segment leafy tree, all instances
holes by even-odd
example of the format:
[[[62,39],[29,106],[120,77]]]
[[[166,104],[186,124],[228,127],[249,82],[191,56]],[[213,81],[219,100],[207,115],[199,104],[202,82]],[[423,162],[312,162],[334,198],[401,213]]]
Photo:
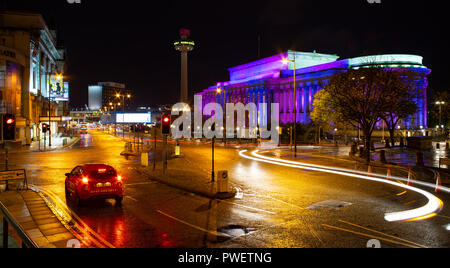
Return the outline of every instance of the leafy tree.
[[[314,101],[314,109],[311,113],[311,119],[317,127],[321,128],[326,132],[330,132],[334,129],[338,129],[341,132],[346,134],[349,129],[354,129],[354,127],[343,118],[340,114],[335,112],[329,104],[327,100],[330,96],[328,91],[322,90],[315,94]]]
[[[315,104],[318,111],[313,113],[313,117],[317,120],[324,122],[326,119],[337,122],[344,122],[356,128],[360,128],[364,134],[365,156],[368,163],[370,160],[371,138],[377,124],[392,104],[393,98],[390,97],[392,87],[388,79],[391,75],[386,68],[370,68],[352,69],[332,77],[329,84],[323,89],[323,93],[317,94]],[[324,116],[316,115],[325,112]]]
[[[381,87],[391,93],[385,97],[385,109],[381,116],[387,127],[390,134],[390,140],[393,147],[395,143],[395,134],[396,128],[400,120],[405,120],[417,112],[418,108],[416,100],[423,92],[415,84],[415,74],[410,71],[402,71],[390,69],[385,69],[385,70],[379,82]],[[389,143],[386,144],[390,147]]]

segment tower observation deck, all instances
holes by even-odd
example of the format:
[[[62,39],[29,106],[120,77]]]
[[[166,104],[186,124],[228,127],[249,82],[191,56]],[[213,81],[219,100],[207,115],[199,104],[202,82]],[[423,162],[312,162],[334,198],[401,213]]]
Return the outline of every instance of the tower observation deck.
[[[189,39],[190,37],[190,30],[186,29],[181,29],[179,33],[180,33],[180,40],[174,43],[175,49],[181,53],[181,88],[180,101],[184,103],[189,103],[188,90],[188,52],[192,52],[195,46],[195,42]]]

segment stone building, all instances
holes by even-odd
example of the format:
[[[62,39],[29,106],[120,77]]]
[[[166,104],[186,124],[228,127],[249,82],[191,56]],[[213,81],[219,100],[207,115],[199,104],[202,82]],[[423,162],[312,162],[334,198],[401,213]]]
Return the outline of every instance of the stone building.
[[[0,113],[13,113],[16,117],[16,135],[17,141],[27,145],[31,144],[31,140],[40,138],[41,119],[47,117],[49,113],[53,116],[63,116],[63,111],[68,111],[68,84],[64,82],[65,60],[65,49],[58,46],[57,41],[56,31],[49,29],[42,15],[38,13],[29,12],[1,11],[0,16]],[[51,122],[52,134],[58,133],[58,122]]]
[[[309,115],[313,109],[314,95],[328,84],[332,76],[350,69],[377,67],[385,67],[411,70],[416,73],[415,84],[424,94],[416,100],[419,108],[416,114],[401,124],[403,129],[414,129],[427,128],[427,98],[428,76],[432,71],[424,66],[422,57],[414,55],[379,55],[338,60],[339,56],[324,54],[289,51],[284,53],[229,69],[231,81],[221,82],[197,94],[202,96],[203,107],[209,103],[217,103],[221,104],[230,103],[256,104],[267,103],[269,108],[271,103],[278,103],[280,107],[280,124],[294,123],[294,109],[298,123],[308,124],[311,120]],[[257,112],[261,115],[258,124],[263,126],[269,122],[270,110]],[[294,76],[295,78],[297,91],[296,102],[294,96]],[[293,105],[297,105],[295,110]]]

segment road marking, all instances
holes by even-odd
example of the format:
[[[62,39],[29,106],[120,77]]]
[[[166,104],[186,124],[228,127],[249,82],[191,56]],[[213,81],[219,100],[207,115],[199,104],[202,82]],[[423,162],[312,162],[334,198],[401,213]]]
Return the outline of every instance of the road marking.
[[[418,246],[418,247],[427,248],[426,246],[404,239],[394,236],[378,231],[365,227],[355,224],[343,220],[339,220],[339,222],[356,227],[368,231],[386,236],[387,237],[396,239],[401,241],[406,242],[410,244]]]
[[[128,199],[129,199],[135,202],[138,202],[138,200],[129,196],[124,197]]]
[[[243,199],[244,194],[241,188],[237,187],[235,187],[235,188],[237,192],[235,196],[236,199]]]
[[[325,224],[322,224],[323,227],[336,230],[354,234],[372,239],[376,239],[382,241],[388,242],[389,243],[403,246],[411,248],[421,248],[414,245],[408,244],[407,244],[400,242],[395,241],[381,237],[374,236],[369,234],[362,233],[347,229],[333,226]]]
[[[236,203],[227,201],[225,200],[220,200],[219,202],[227,203],[227,204],[239,206],[245,208],[252,210],[253,210],[266,213],[274,215],[277,213],[265,210],[252,207],[243,205],[241,204]]]
[[[167,217],[173,220],[183,224],[192,228],[200,231],[206,233],[216,236],[219,236],[218,232],[216,231],[207,230],[203,228],[187,222],[170,215],[159,210],[157,210],[158,213]]]

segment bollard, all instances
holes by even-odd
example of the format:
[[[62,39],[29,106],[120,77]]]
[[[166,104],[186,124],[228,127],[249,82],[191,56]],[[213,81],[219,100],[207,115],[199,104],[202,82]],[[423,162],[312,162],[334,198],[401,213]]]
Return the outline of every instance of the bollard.
[[[407,185],[410,186],[414,185],[413,184],[412,179],[412,170],[410,167],[408,174],[408,181]]]
[[[217,192],[220,193],[228,193],[229,191],[229,182],[228,171],[219,171],[218,174],[218,187]]]
[[[387,162],[386,157],[386,151],[384,150],[382,150],[379,152],[380,156],[380,161],[384,164],[388,163]]]
[[[423,167],[424,165],[424,156],[423,152],[417,152],[416,159],[416,165],[420,167]]]
[[[364,157],[364,153],[365,151],[364,147],[360,147],[359,150],[359,155],[360,157]]]
[[[353,144],[351,147],[350,154],[350,156],[352,156],[356,154],[357,150],[357,145]]]
[[[142,153],[141,156],[141,166],[146,167],[148,167],[149,163],[149,154],[147,153]]]

